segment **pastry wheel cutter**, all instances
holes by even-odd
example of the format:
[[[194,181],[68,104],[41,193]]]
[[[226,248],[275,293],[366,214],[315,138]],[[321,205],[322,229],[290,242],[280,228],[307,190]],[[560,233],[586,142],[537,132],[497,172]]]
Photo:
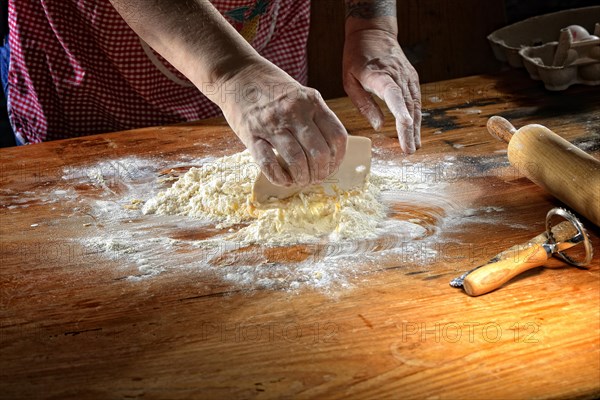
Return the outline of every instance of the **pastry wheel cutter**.
[[[589,238],[581,222],[570,212],[562,208],[552,208],[546,216],[546,231],[530,240],[526,243],[514,246],[500,253],[486,263],[470,270],[450,282],[450,286],[458,288],[462,287],[469,296],[478,296],[493,291],[517,275],[532,268],[542,266],[554,255],[567,263],[579,267],[585,267],[591,263],[593,255],[593,249]],[[583,261],[577,261],[562,252],[581,243],[584,245],[585,255]],[[566,220],[553,226],[552,221],[554,216],[562,217]],[[554,267],[563,266],[559,264]]]

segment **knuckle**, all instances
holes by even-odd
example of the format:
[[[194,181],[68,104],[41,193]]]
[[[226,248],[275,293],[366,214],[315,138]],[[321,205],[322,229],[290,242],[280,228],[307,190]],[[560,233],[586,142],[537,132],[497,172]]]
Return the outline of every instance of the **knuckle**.
[[[320,92],[317,90],[313,88],[307,88],[307,91],[308,97],[315,101],[320,102],[324,101],[322,96]]]
[[[373,105],[367,102],[361,104],[357,107],[360,113],[364,115],[370,113],[373,108],[374,108]]]
[[[397,125],[405,129],[410,127],[411,126],[413,121],[409,118],[407,117],[401,116],[397,118]]]
[[[309,153],[310,157],[317,163],[328,162],[330,157],[330,153],[329,148],[314,147],[316,148],[310,148]]]
[[[415,111],[418,111],[420,113],[422,109],[422,106],[420,100],[416,100],[414,103],[414,107]]]
[[[277,126],[279,122],[279,115],[275,109],[271,107],[263,111],[261,120],[262,122],[261,126]]]
[[[298,100],[296,99],[286,98],[278,104],[277,110],[275,110],[276,118],[280,118],[281,116],[288,117],[293,116],[296,111],[298,104]]]

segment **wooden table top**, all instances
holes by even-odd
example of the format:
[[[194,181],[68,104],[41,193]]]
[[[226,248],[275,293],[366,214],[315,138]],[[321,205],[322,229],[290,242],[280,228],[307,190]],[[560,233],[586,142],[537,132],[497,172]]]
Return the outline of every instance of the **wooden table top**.
[[[494,140],[484,129],[488,116],[502,115],[518,126],[539,122],[597,157],[600,150],[600,90],[579,85],[561,93],[550,93],[519,70],[495,76],[478,76],[423,85],[423,147],[414,156],[402,157],[396,140],[372,131],[346,98],[328,102],[351,133],[373,139],[375,165],[401,173],[407,187],[390,209],[391,216],[415,228],[401,240],[380,239],[342,246],[327,244],[270,248],[266,247],[199,249],[194,242],[223,232],[186,217],[142,215],[136,200],[145,200],[160,190],[159,171],[172,167],[203,164],[208,157],[230,154],[244,149],[222,120],[142,129],[1,150],[0,197],[1,266],[0,271],[0,399],[101,399],[114,398],[176,399],[223,398],[427,398],[431,399],[592,398],[600,396],[600,256],[585,270],[550,261],[551,268],[534,268],[490,294],[475,298],[449,286],[449,280],[515,244],[522,243],[544,231],[545,214],[560,203],[508,165],[505,144]],[[595,248],[600,244],[599,229],[586,223]],[[384,131],[395,129],[389,113]]]

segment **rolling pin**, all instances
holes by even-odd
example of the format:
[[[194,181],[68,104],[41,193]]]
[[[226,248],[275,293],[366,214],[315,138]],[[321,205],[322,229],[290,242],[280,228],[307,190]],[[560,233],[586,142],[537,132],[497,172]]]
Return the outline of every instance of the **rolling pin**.
[[[517,130],[510,122],[500,116],[492,116],[487,123],[487,129],[491,135],[508,143],[508,158],[511,164],[532,181],[585,217],[595,225],[600,227],[600,161],[559,136],[544,126],[536,124],[527,125]]]

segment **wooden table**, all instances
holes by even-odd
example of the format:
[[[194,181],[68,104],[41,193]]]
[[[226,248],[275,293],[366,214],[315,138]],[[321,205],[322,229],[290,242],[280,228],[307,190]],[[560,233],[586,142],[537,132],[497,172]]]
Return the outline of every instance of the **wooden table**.
[[[386,253],[376,241],[363,247],[364,267],[355,263],[347,270],[310,245],[276,249],[252,248],[254,265],[245,248],[224,252],[203,267],[197,267],[204,250],[193,248],[193,241],[217,233],[187,218],[141,215],[132,194],[151,196],[157,189],[158,172],[167,166],[199,163],[203,157],[229,154],[243,149],[222,119],[87,137],[1,150],[0,395],[4,399],[217,398],[500,398],[593,398],[600,395],[600,290],[598,254],[590,268],[536,268],[486,296],[473,298],[448,285],[449,280],[512,245],[523,242],[544,231],[544,216],[558,202],[507,164],[504,144],[487,135],[484,124],[490,115],[503,115],[517,126],[539,122],[597,156],[600,149],[600,93],[597,88],[577,86],[560,93],[550,93],[518,71],[495,76],[480,76],[423,85],[423,149],[404,159],[395,140],[373,132],[345,98],[328,102],[351,133],[373,138],[375,161],[400,164],[409,188],[422,183],[420,193],[390,212],[422,222],[427,234]],[[337,273],[319,287],[319,276],[302,277],[297,269],[312,262],[323,264],[321,274]],[[598,228],[586,223],[595,248],[600,244]],[[114,235],[117,241],[102,243],[100,252],[94,239]],[[134,243],[143,254],[132,254],[120,239]],[[389,114],[385,131],[394,130]],[[151,263],[162,263],[163,270],[152,268]]]

